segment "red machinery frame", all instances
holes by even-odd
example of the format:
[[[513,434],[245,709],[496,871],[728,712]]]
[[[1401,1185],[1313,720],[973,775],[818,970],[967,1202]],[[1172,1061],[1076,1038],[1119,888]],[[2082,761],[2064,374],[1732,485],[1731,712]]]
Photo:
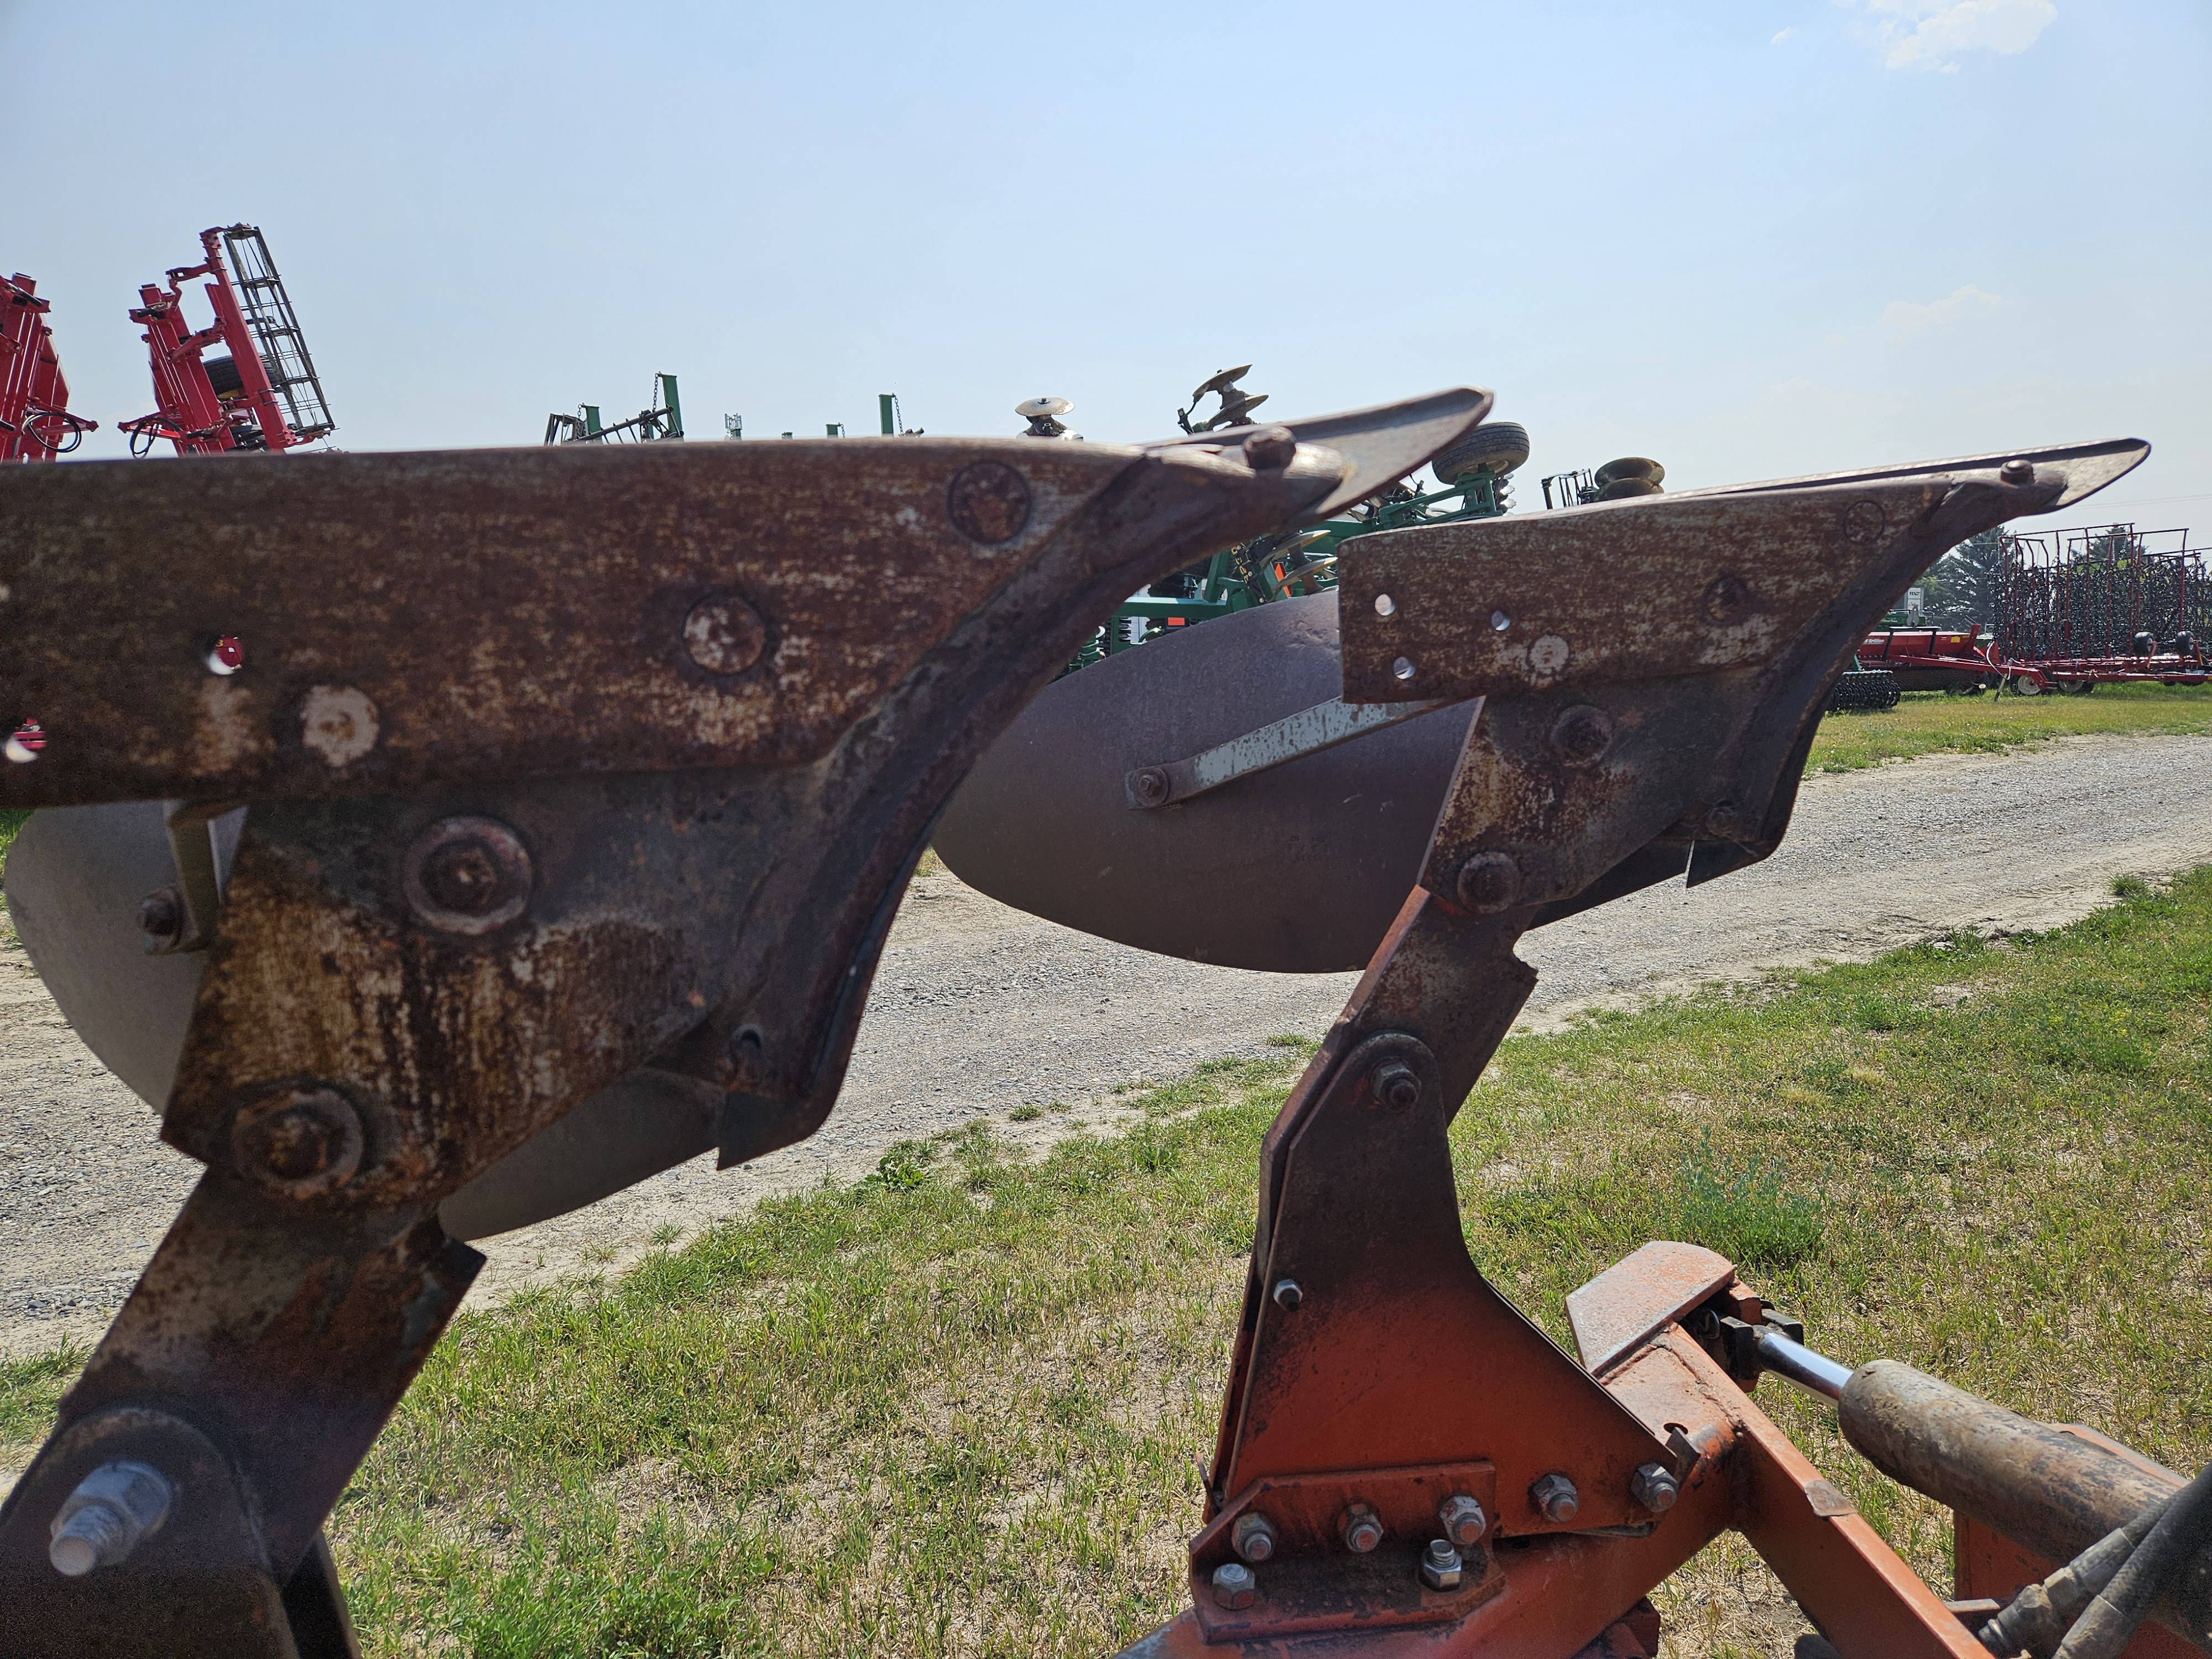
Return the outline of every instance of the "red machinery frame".
[[[97,423],[68,412],[69,388],[52,343],[52,330],[44,320],[52,303],[37,296],[34,279],[21,272],[0,281],[0,462],[51,460],[76,448],[86,431],[97,429]]]
[[[322,434],[298,432],[288,423],[264,360],[262,344],[247,322],[219,246],[226,229],[218,226],[201,232],[204,259],[198,264],[168,270],[168,287],[141,285],[141,304],[130,312],[131,319],[145,325],[157,410],[119,424],[131,436],[134,453],[142,453],[158,440],[167,439],[179,454],[216,453],[235,449],[284,450]],[[209,276],[204,290],[215,313],[215,321],[205,329],[191,330],[181,313],[182,284],[191,277]],[[218,391],[202,357],[207,347],[221,343],[228,349],[239,383],[235,391]]]

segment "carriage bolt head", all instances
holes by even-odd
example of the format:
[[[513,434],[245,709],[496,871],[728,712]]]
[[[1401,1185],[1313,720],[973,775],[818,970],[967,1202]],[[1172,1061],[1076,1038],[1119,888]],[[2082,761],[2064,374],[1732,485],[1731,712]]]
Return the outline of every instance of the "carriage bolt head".
[[[139,1462],[120,1461],[104,1464],[85,1477],[63,1504],[50,1525],[49,1559],[58,1571],[70,1577],[83,1577],[96,1567],[117,1565],[126,1558],[143,1538],[161,1526],[174,1499],[171,1483],[158,1469]]]
[[[1212,1593],[1217,1604],[1226,1609],[1239,1610],[1250,1607],[1257,1598],[1256,1577],[1243,1562],[1230,1562],[1217,1567],[1212,1577]]]
[[[2001,481],[2009,484],[2021,485],[2035,482],[2035,468],[2031,461],[2024,458],[2014,458],[2004,462],[1999,469]]]
[[[1286,1278],[1277,1281],[1271,1293],[1273,1301],[1285,1311],[1294,1311],[1301,1305],[1304,1292],[1296,1280]]]
[[[1480,1501],[1469,1494],[1455,1494],[1439,1506],[1439,1520],[1448,1540],[1455,1546],[1468,1547],[1479,1541],[1488,1523]]]
[[[1395,1109],[1409,1109],[1419,1103],[1421,1093],[1421,1083],[1419,1075],[1401,1060],[1385,1060],[1376,1066],[1369,1076],[1370,1090],[1378,1103]]]
[[[1263,428],[1245,439],[1242,450],[1247,464],[1255,471],[1275,471],[1288,466],[1296,455],[1297,442],[1295,434],[1288,428],[1278,425]]]
[[[1573,1521],[1579,1512],[1579,1497],[1574,1483],[1566,1474],[1554,1472],[1540,1476],[1529,1488],[1529,1497],[1533,1506],[1546,1520],[1557,1524]]]
[[[1629,1492],[1633,1501],[1653,1513],[1662,1513],[1674,1506],[1680,1495],[1680,1482],[1671,1469],[1656,1462],[1642,1465],[1632,1478]]]
[[[1462,1581],[1464,1564],[1462,1559],[1449,1540],[1439,1538],[1430,1540],[1421,1559],[1419,1570],[1422,1581],[1431,1589],[1438,1591],[1459,1588]]]
[[[1341,1520],[1340,1534],[1346,1547],[1353,1553],[1364,1554],[1374,1551],[1382,1540],[1383,1529],[1371,1506],[1363,1502],[1355,1502],[1347,1505]]]
[[[1519,894],[1522,877],[1513,860],[1504,853],[1489,852],[1474,854],[1463,864],[1456,878],[1455,890],[1462,906],[1478,914],[1495,914],[1510,907]]]
[[[1269,1559],[1275,1552],[1277,1540],[1274,1529],[1265,1516],[1255,1511],[1239,1516],[1232,1530],[1232,1544],[1237,1553],[1244,1561],[1255,1564]]]

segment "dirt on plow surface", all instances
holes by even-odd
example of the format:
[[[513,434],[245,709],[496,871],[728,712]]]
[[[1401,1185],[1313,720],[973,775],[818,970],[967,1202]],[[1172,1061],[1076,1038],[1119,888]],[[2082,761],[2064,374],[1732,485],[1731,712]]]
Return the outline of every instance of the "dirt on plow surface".
[[[813,1140],[726,1175],[706,1156],[581,1211],[481,1244],[491,1259],[471,1300],[477,1306],[527,1285],[623,1262],[775,1193],[865,1173],[891,1144],[989,1117],[1007,1139],[1042,1145],[1080,1129],[1111,1130],[1130,1085],[1166,1081],[1217,1055],[1262,1053],[1276,1034],[1322,1035],[1358,976],[1262,975],[1158,957],[1014,912],[942,873],[917,880],[889,939],[842,1101]],[[1522,947],[1542,975],[1524,1018],[1547,1026],[1587,1009],[1821,959],[1857,959],[1964,928],[1990,935],[2051,928],[2108,902],[2115,876],[2166,874],[2212,859],[2212,738],[2075,738],[2013,756],[1942,756],[1806,781],[1790,838],[1771,860],[1691,892],[1674,884],[1542,929]],[[159,1142],[153,1113],[91,1057],[63,1020],[17,946],[0,951],[0,1352],[15,1357],[98,1335],[135,1280],[198,1175],[198,1166]],[[1008,1115],[1028,1105],[1060,1109],[1018,1124]]]

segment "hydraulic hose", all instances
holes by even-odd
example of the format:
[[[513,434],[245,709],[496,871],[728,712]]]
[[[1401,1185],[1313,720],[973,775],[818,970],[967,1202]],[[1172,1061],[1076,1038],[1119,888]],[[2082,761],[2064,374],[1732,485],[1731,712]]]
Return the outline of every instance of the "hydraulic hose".
[[[2163,1592],[2212,1537],[2212,1464],[2208,1464],[2167,1505],[2148,1533],[2088,1605],[2057,1650],[2057,1659],[2118,1659]]]

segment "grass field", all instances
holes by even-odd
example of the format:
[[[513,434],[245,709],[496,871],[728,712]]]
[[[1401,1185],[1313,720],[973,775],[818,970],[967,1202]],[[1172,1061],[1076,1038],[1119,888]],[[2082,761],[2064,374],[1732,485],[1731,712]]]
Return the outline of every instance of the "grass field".
[[[1223,1064],[1133,1102],[1127,1133],[1018,1163],[985,1132],[895,1151],[866,1182],[772,1202],[611,1282],[587,1281],[460,1319],[336,1511],[331,1531],[374,1655],[1085,1654],[1109,1651],[1176,1608],[1180,1545],[1200,1516],[1193,1459],[1207,1447],[1249,1241],[1257,1143],[1304,1051],[1285,1042],[1282,1061]],[[2128,882],[2117,905],[2058,933],[1989,945],[1969,937],[1509,1041],[1451,1137],[1471,1249],[1490,1273],[1562,1340],[1566,1291],[1650,1235],[1694,1238],[1735,1255],[1751,1280],[1807,1316],[1814,1344],[1848,1360],[1893,1355],[2036,1415],[2092,1423],[2184,1469],[2212,1456],[2212,870],[2156,891]],[[1821,1405],[1771,1383],[1760,1397],[1882,1531],[1939,1586],[1948,1581],[1948,1518],[1855,1462]],[[1664,1591],[1680,1653],[1765,1653],[1776,1611],[1741,1548],[1723,1541]],[[0,1370],[0,1437],[33,1442],[76,1361],[68,1355]]]
[[[1996,752],[2062,736],[2100,733],[2184,734],[2212,732],[2212,689],[2112,684],[2086,696],[2047,695],[2031,698],[2002,696],[1953,696],[1939,692],[1910,693],[1891,711],[1831,714],[1823,720],[1808,762],[1808,771],[1840,772],[1940,751]]]

